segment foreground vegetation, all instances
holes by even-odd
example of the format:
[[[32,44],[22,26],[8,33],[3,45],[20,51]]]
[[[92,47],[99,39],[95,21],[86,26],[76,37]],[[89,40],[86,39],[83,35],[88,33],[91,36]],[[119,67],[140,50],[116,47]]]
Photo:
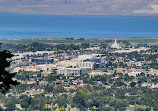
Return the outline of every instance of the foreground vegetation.
[[[24,85],[22,84],[18,86],[13,88],[13,94],[15,94],[15,96],[6,97],[3,95],[0,96],[0,100],[7,106],[7,110],[11,111],[16,109],[15,104],[19,104],[20,103],[22,107],[28,110],[37,110],[48,111],[57,109],[57,107],[51,108],[47,107],[52,104],[58,104],[58,108],[64,109],[68,106],[66,105],[71,104],[72,107],[76,107],[78,108],[82,111],[86,111],[88,109],[98,111],[111,111],[109,110],[115,111],[117,110],[122,111],[128,109],[138,111],[149,111],[152,109],[156,111],[158,110],[158,96],[157,98],[158,90],[156,89],[150,89],[146,87],[136,86],[136,84],[131,83],[128,87],[123,83],[120,81],[121,77],[114,81],[111,80],[111,76],[104,75],[102,76],[97,76],[93,78],[89,78],[85,75],[79,78],[84,80],[84,83],[88,84],[87,85],[83,86],[80,86],[76,85],[75,88],[68,91],[64,90],[64,87],[61,85],[52,85],[51,83],[55,80],[62,79],[64,80],[65,78],[61,76],[57,76],[53,78],[48,77],[44,79],[49,80],[49,84],[45,86],[38,85],[38,82],[37,84],[29,85]],[[33,96],[35,97],[30,97],[26,95],[22,95],[18,97],[16,97],[16,95],[26,89],[31,89],[34,88],[36,89],[40,88],[44,88],[46,92]],[[53,96],[51,97],[45,95],[48,94],[53,94]],[[136,78],[141,78],[145,76],[140,76]],[[98,85],[97,81],[102,81]],[[111,88],[106,87],[110,84]],[[129,79],[125,79],[126,81],[130,80],[130,76]]]

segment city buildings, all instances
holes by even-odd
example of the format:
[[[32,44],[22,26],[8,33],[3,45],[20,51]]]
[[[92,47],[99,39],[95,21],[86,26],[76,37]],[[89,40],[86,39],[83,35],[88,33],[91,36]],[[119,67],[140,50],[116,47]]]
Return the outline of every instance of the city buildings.
[[[41,64],[46,64],[53,63],[54,59],[53,61],[53,58],[33,58],[31,59],[32,63]]]

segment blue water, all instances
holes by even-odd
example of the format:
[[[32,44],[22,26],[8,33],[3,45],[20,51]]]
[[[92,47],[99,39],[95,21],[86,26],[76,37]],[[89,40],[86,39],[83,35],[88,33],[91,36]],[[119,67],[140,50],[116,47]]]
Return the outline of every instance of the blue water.
[[[71,15],[44,15],[22,14],[0,13],[0,38],[51,38],[76,37],[97,38],[111,38],[116,37],[114,38],[120,37],[118,38],[131,37],[158,37],[158,17],[139,17],[117,16],[93,16]]]

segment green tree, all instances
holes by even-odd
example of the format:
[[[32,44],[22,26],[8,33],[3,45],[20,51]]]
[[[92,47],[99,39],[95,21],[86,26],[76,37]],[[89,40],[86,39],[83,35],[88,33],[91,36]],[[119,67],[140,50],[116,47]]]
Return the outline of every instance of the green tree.
[[[135,82],[131,82],[129,86],[132,87],[133,87],[137,84]]]
[[[122,111],[126,109],[125,108],[127,105],[128,104],[127,101],[121,99],[119,100],[114,100],[110,101],[109,105],[111,106],[116,110],[120,109],[118,110]]]
[[[12,79],[15,75],[17,73],[10,73],[7,71],[5,69],[10,66],[10,61],[5,60],[8,58],[10,58],[14,56],[8,51],[1,51],[0,54],[0,92],[5,93],[12,87],[9,85],[16,85],[20,84],[16,81],[12,80]]]
[[[11,100],[7,100],[5,106],[7,107],[7,111],[11,111],[15,110],[15,104],[17,104],[18,103],[16,99],[14,98],[9,99]]]
[[[150,111],[150,108],[145,108],[145,111]]]
[[[32,98],[25,95],[22,95],[21,97],[20,95],[19,102],[23,108],[28,108],[31,103],[31,100]]]
[[[4,110],[0,105],[0,111],[4,111]]]
[[[73,98],[73,104],[79,108],[83,109],[86,108],[86,99],[84,95],[85,94],[77,93]]]

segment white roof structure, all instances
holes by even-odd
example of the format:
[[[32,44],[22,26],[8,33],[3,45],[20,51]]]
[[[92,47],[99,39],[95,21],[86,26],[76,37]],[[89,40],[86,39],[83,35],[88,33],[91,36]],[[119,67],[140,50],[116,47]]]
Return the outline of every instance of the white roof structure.
[[[136,51],[139,52],[143,50],[145,51],[151,48],[141,47],[140,48],[134,49],[135,48],[130,48],[127,50],[117,50],[113,52],[116,53],[128,53]]]
[[[111,49],[112,48],[120,49],[121,48],[117,42],[117,41],[115,37],[115,42],[111,45]]]
[[[80,62],[85,60],[93,58],[93,55],[81,55],[77,58],[75,58],[70,61],[79,62]]]

